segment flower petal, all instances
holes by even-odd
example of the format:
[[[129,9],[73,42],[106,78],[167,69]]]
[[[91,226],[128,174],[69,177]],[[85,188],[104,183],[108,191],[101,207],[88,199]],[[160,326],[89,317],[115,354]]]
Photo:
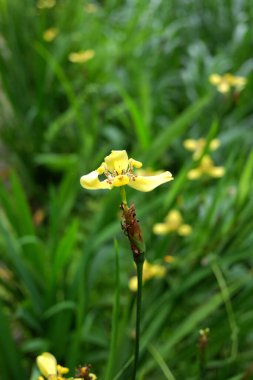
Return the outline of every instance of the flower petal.
[[[136,292],[137,290],[137,286],[138,288],[137,284],[138,280],[137,281],[137,276],[134,276],[130,278],[128,284],[129,288],[132,292]]]
[[[109,156],[105,157],[105,162],[109,171],[113,173],[115,170],[118,174],[122,174],[122,172],[127,170],[129,162],[127,153],[125,150],[117,151],[112,150],[111,154]]]
[[[153,233],[157,234],[158,235],[164,235],[170,232],[171,232],[171,227],[169,226],[165,223],[156,223],[153,227]]]
[[[134,167],[138,169],[142,167],[143,163],[142,165],[142,162],[135,160],[131,158],[129,160],[129,165],[132,169]]]
[[[81,177],[80,182],[81,186],[85,188],[86,189],[92,190],[103,189],[111,189],[112,187],[113,186],[106,181],[107,180],[101,181],[99,181],[98,176],[99,174],[97,170],[93,171],[88,174]]]
[[[71,52],[68,57],[69,61],[73,63],[84,63],[89,60],[93,58],[95,56],[95,52],[94,51],[90,49],[90,50],[75,52]]]
[[[222,177],[225,173],[225,168],[223,167],[213,167],[209,170],[208,174],[212,176],[212,177],[216,177],[217,178]]]
[[[43,354],[37,357],[36,362],[41,374],[47,378],[50,376],[48,375],[57,375],[57,362],[55,358],[51,353],[45,352]]]
[[[177,210],[171,210],[165,218],[165,223],[170,226],[177,229],[182,223],[182,218],[181,213]]]
[[[173,180],[172,174],[168,171],[167,171],[158,175],[152,176],[137,176],[133,178],[135,179],[131,179],[128,185],[133,188],[140,191],[145,192],[146,192],[150,191],[164,183],[168,182],[172,180]]]
[[[198,140],[191,139],[187,139],[183,142],[183,146],[186,147],[184,148],[190,151],[195,151],[198,147]]]
[[[182,236],[189,236],[187,235],[191,234],[192,231],[192,227],[190,225],[184,224],[180,226],[178,230],[178,234]]]
[[[188,179],[193,180],[198,179],[203,174],[201,169],[199,168],[194,169],[190,170],[187,174]]]
[[[120,187],[128,184],[129,182],[129,177],[126,175],[119,175],[114,178],[113,177],[113,181],[112,185],[116,187]]]
[[[216,150],[220,145],[220,140],[218,139],[213,139],[212,141],[211,139],[210,145],[210,149],[212,150]]]
[[[209,76],[209,79],[210,83],[215,84],[213,85],[217,85],[221,82],[222,78],[220,75],[216,74],[213,74]]]

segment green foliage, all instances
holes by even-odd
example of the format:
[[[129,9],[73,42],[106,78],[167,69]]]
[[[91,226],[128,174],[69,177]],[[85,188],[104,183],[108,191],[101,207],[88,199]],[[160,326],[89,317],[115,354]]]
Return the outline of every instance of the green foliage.
[[[251,0],[233,1],[134,1],[122,2],[114,0],[96,2],[96,11],[91,13],[84,0],[58,0],[51,9],[39,9],[34,1],[0,0],[0,133],[1,137],[0,188],[0,380],[36,379],[35,357],[43,351],[51,351],[60,363],[74,369],[77,365],[89,363],[99,379],[129,380],[132,372],[135,296],[128,288],[128,280],[135,272],[127,242],[121,231],[119,213],[120,194],[118,190],[90,192],[80,188],[79,177],[96,168],[112,149],[126,149],[131,157],[143,161],[145,168],[170,170],[176,179],[150,193],[139,193],[127,188],[129,202],[134,201],[144,233],[149,262],[162,264],[167,267],[166,277],[152,279],[144,284],[143,294],[141,352],[138,380],[161,379],[200,379],[199,329],[210,327],[210,335],[206,349],[205,380],[240,380],[252,377],[252,286],[253,207],[252,92],[252,27],[253,17]],[[188,180],[187,173],[199,165],[183,147],[184,139],[203,137],[209,141],[218,137],[222,143],[219,149],[210,153],[216,166],[224,166],[226,171],[222,178],[204,177],[194,181]],[[192,225],[192,233],[184,238],[174,233],[163,236],[153,235],[152,228],[155,223],[162,222],[170,209],[180,209],[185,223]],[[231,91],[223,96],[207,79],[213,73],[223,74],[227,72],[247,77],[247,85],[241,92]],[[83,63],[70,63],[69,53],[94,49],[95,57]],[[44,31],[52,27],[59,29],[56,37],[50,43],[43,38]],[[163,262],[168,254],[176,259],[170,263]],[[119,247],[113,244],[115,237]]]

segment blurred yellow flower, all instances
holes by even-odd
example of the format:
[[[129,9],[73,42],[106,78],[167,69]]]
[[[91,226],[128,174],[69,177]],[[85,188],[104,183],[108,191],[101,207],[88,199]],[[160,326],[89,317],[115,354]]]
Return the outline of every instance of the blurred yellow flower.
[[[196,168],[189,171],[187,175],[189,180],[195,180],[199,178],[203,175],[208,175],[212,177],[218,178],[223,176],[225,173],[225,168],[223,167],[214,166],[214,163],[210,156],[206,155],[201,159],[199,166]]]
[[[151,264],[146,261],[145,260],[143,267],[143,284],[147,281],[155,277],[158,278],[162,278],[164,277],[166,273],[166,269],[164,266],[156,264]],[[137,276],[133,276],[129,281],[129,289],[134,292],[136,292],[138,283]]]
[[[217,87],[218,91],[224,94],[229,92],[232,88],[234,88],[239,91],[240,91],[245,87],[247,80],[245,77],[239,76],[235,76],[229,73],[227,73],[222,76],[217,74],[211,74],[209,78],[209,82]]]
[[[207,143],[206,139],[202,138],[196,140],[194,139],[186,139],[183,143],[184,147],[188,150],[194,152],[193,157],[194,160],[198,160],[200,158],[204,151],[207,145]],[[220,142],[218,139],[214,139],[210,141],[209,144],[208,148],[213,151],[214,150],[215,150],[220,146]]]
[[[192,230],[191,226],[183,223],[183,219],[181,213],[177,210],[172,210],[166,215],[164,223],[158,223],[153,226],[153,232],[156,234],[160,235],[164,235],[172,232],[176,232],[180,235],[182,236],[186,236],[190,234]]]
[[[142,167],[142,163],[131,158],[129,159],[126,150],[121,150],[117,151],[113,150],[109,156],[105,157],[104,161],[99,168],[81,177],[80,182],[82,187],[89,190],[106,189],[110,190],[114,187],[119,187],[127,185],[139,191],[146,192],[153,190],[156,187],[173,179],[172,174],[168,171],[162,173],[154,176],[139,176],[134,173],[133,169]],[[105,179],[101,181],[98,179],[99,175],[104,175]]]
[[[84,63],[92,59],[95,55],[95,51],[93,50],[85,50],[87,51],[71,52],[68,57],[68,58],[70,62],[75,63]]]
[[[87,3],[84,8],[86,13],[93,13],[97,12],[97,6],[95,4],[91,3]]]
[[[36,358],[36,362],[39,370],[41,374],[38,378],[38,380],[65,380],[68,379],[64,377],[69,371],[69,369],[58,364],[57,363],[56,359],[51,353],[45,352],[44,352]],[[89,367],[82,367],[78,368],[78,375],[76,375],[81,377],[75,377],[75,380],[84,380],[82,379],[96,380],[97,378],[95,374],[88,372],[90,371]]]
[[[56,4],[56,0],[38,0],[37,4],[37,8],[42,9],[46,9],[53,8]]]
[[[43,39],[48,42],[49,42],[53,41],[56,37],[58,35],[59,31],[57,28],[53,27],[48,29],[43,33]]]
[[[65,367],[60,366],[57,362],[55,357],[50,353],[46,352],[42,353],[44,354],[38,356],[36,360],[37,365],[41,373],[46,379],[55,380],[61,380],[65,378],[61,376],[67,374],[69,371],[69,369]],[[40,375],[39,379],[43,379],[42,375],[41,377]]]

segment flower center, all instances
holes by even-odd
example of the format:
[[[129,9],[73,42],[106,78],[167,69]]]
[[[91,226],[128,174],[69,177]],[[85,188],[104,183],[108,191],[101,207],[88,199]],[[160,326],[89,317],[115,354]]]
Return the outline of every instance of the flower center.
[[[118,166],[117,170],[110,171],[107,166],[104,162],[101,166],[103,170],[102,174],[103,172],[104,176],[105,174],[106,180],[109,184],[113,184],[115,186],[121,186],[126,184],[130,181],[134,181],[137,176],[133,171],[133,166],[129,163],[127,169],[123,169],[121,170]]]

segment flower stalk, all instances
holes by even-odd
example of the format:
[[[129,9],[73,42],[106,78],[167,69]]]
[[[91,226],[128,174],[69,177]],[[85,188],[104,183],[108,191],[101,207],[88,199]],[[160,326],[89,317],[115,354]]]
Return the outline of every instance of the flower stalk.
[[[87,174],[81,177],[80,182],[82,187],[89,190],[94,190],[105,189],[110,190],[116,187],[120,187],[121,200],[122,200],[120,207],[122,211],[122,229],[129,240],[134,259],[137,269],[137,292],[136,315],[136,327],[135,346],[133,376],[131,380],[135,380],[137,371],[139,357],[140,335],[141,310],[142,294],[142,288],[143,266],[145,259],[145,246],[140,225],[136,217],[136,213],[134,204],[128,207],[125,188],[126,185],[142,192],[148,192],[163,184],[173,180],[172,174],[168,171],[163,172],[156,175],[146,176],[139,175],[134,172],[134,169],[138,169],[142,167],[142,163],[132,158],[128,158],[128,153],[124,150],[113,150],[110,155],[106,156],[104,160],[98,168]]]
[[[133,203],[129,208],[126,200],[126,192],[123,186],[121,189],[121,195],[122,201],[121,205],[122,213],[122,228],[124,232],[127,236],[129,240],[130,244],[137,270],[137,283],[136,316],[135,337],[134,360],[134,364],[133,371],[132,380],[136,379],[139,358],[140,336],[141,311],[142,297],[142,288],[143,266],[145,259],[145,244],[142,236],[142,232],[140,227],[139,222],[136,217],[135,207]]]
[[[134,366],[133,371],[132,380],[135,380],[136,378],[137,371],[138,367],[139,356],[140,338],[140,329],[141,315],[142,295],[142,284],[143,264],[145,259],[143,254],[142,259],[143,257],[143,260],[139,260],[136,264],[137,270],[137,290],[136,311],[136,320],[135,337],[135,341],[134,362]]]

